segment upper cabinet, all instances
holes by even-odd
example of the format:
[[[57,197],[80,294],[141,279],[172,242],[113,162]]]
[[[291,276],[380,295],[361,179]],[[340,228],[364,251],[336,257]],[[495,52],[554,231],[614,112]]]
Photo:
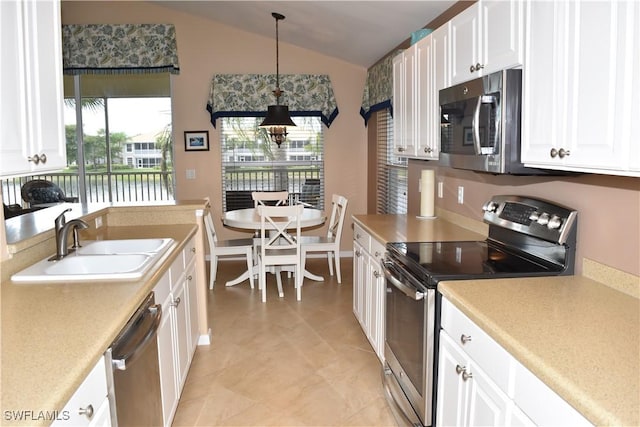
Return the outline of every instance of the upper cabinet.
[[[2,99],[0,106],[0,177],[58,170],[66,167],[66,154],[64,124],[60,4],[58,0],[43,1],[31,0],[6,0],[0,2],[0,42],[2,54],[0,65],[0,92]]]
[[[450,84],[453,85],[497,71],[522,65],[523,59],[523,4],[520,0],[500,1],[485,1],[481,0],[451,19],[451,75]]]
[[[397,155],[404,156],[412,156],[415,152],[416,133],[415,120],[416,112],[417,108],[415,102],[418,96],[416,89],[416,45],[393,57],[393,129],[394,149]]]
[[[640,171],[640,152],[637,140],[640,130],[640,97],[636,96],[640,88],[640,5],[635,1],[576,1],[569,2],[561,1],[549,2],[527,1],[526,30],[527,47],[523,77],[523,93],[522,162],[530,166],[553,169],[638,176]]]

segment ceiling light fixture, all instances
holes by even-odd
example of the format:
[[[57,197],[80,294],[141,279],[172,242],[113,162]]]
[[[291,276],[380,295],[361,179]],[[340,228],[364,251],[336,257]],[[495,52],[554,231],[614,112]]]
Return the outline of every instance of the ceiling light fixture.
[[[273,92],[276,98],[276,105],[269,105],[266,117],[260,125],[261,128],[267,128],[271,139],[279,147],[286,140],[287,134],[287,126],[291,126],[295,127],[296,125],[291,119],[287,105],[280,105],[280,97],[283,92],[279,86],[279,56],[278,33],[278,21],[286,19],[284,15],[273,12],[272,15],[276,21],[276,87]]]

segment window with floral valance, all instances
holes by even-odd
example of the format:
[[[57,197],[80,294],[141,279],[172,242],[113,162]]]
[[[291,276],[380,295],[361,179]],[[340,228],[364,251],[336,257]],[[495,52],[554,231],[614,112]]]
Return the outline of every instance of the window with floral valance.
[[[179,68],[175,27],[171,24],[92,24],[88,25],[63,25],[62,37],[63,61],[63,67],[64,73],[73,75],[84,74],[131,74],[164,73],[179,74]]]
[[[265,116],[268,105],[274,105],[276,101],[273,91],[276,86],[276,74],[217,74],[212,77],[209,100],[206,107],[210,114],[212,126],[216,127],[216,118],[221,117],[246,117]],[[288,106],[291,116],[315,116],[319,117],[328,128],[338,114],[338,110],[329,76],[302,74],[288,75],[279,75],[280,87],[284,92],[280,98],[280,104]]]
[[[367,77],[362,100],[362,105],[360,111],[360,115],[365,119],[365,126],[372,113],[385,109],[392,110],[393,92],[393,70],[392,59],[400,51],[396,51],[386,57],[368,70]]]

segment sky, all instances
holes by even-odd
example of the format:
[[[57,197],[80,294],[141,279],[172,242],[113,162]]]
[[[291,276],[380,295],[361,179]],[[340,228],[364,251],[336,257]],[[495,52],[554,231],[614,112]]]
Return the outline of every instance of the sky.
[[[161,130],[171,122],[171,115],[170,98],[114,98],[108,100],[109,126],[110,133],[123,132],[129,136],[148,133]],[[83,110],[83,119],[84,133],[88,135],[96,135],[98,130],[105,128],[105,119],[103,110],[96,112],[87,109]],[[65,125],[76,123],[75,110],[65,105]]]

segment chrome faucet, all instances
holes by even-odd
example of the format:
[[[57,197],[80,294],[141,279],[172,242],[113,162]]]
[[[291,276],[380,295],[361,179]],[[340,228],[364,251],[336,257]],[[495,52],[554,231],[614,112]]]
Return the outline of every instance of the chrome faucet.
[[[55,220],[56,246],[56,255],[49,260],[60,260],[69,254],[68,239],[69,230],[73,229],[73,248],[76,248],[80,246],[78,234],[78,229],[85,229],[89,228],[88,224],[84,221],[80,219],[74,219],[67,222],[64,214],[72,210],[70,209],[65,209]]]

